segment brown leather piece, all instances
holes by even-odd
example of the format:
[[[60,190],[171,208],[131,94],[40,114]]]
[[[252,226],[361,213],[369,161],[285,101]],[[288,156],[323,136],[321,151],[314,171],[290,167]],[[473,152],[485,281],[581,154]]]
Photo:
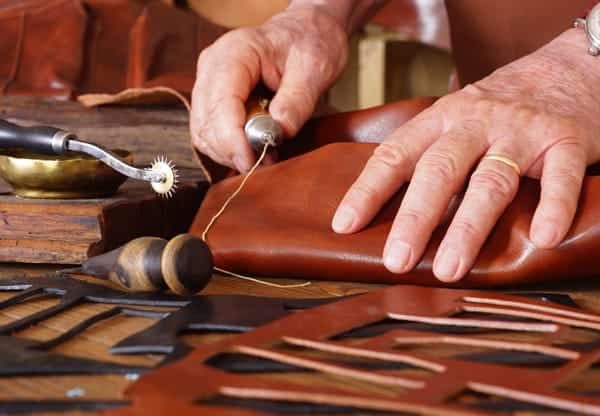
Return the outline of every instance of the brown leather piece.
[[[3,57],[0,67],[0,94],[21,94],[68,98],[90,93],[115,94],[129,88],[169,87],[186,96],[190,95],[195,77],[196,60],[200,52],[226,30],[187,10],[181,9],[160,0],[30,0],[19,2],[12,0],[0,0],[0,51]],[[156,99],[156,94],[150,92],[150,96]]]
[[[292,140],[285,141],[277,150],[281,159],[286,159],[292,156],[302,154],[327,144],[339,142],[376,143],[381,142],[387,135],[435,102],[436,98],[430,97],[420,97],[395,102],[381,106],[347,113],[338,113],[309,120],[296,137]]]
[[[15,5],[11,7],[0,7],[0,26],[3,32],[0,38],[0,49],[3,58],[0,67],[0,94],[21,94],[70,96],[76,87],[82,69],[83,61],[82,51],[87,21],[87,16],[80,2],[75,0],[53,0],[46,2],[38,2],[27,7],[28,3]],[[44,28],[41,32],[38,28]]]
[[[175,7],[170,0],[0,0],[0,53],[3,58],[0,64],[0,94],[23,94],[69,98],[88,93],[116,94],[124,89],[159,86],[170,87],[189,97],[196,72],[196,60],[200,51],[227,30],[190,11]],[[476,81],[500,66],[533,51],[569,27],[589,4],[590,0],[554,0],[550,8],[545,0],[484,2],[477,0],[446,1],[451,30],[452,45],[460,79],[463,84]],[[434,7],[436,17],[426,24],[434,24],[424,29],[420,7],[414,0],[388,5],[388,10],[406,14],[398,18],[383,19],[395,27],[407,28],[423,41],[445,44],[443,40],[425,36],[440,29],[434,26],[443,21],[443,9]]]
[[[486,1],[476,0],[446,0],[446,6],[450,24],[453,55],[461,84],[472,83],[486,76],[498,68],[536,50],[572,26],[575,18],[580,17],[584,11],[593,2],[589,0],[530,0],[525,1],[519,0]],[[582,45],[582,53],[585,53],[585,45]]]
[[[437,289],[399,285],[294,313],[239,336],[230,336],[214,342],[200,344],[195,351],[183,359],[161,367],[143,376],[126,391],[131,406],[108,413],[122,415],[159,414],[197,415],[258,415],[289,414],[279,410],[287,404],[346,406],[363,412],[378,410],[402,414],[437,415],[496,415],[495,410],[510,413],[510,404],[545,406],[543,414],[559,411],[593,415],[600,414],[600,397],[573,389],[568,383],[575,379],[581,380],[586,369],[597,361],[600,353],[598,342],[600,316],[584,310],[526,298],[484,292]],[[223,356],[264,360],[294,367],[281,374],[270,376],[259,371],[227,371],[217,364]],[[534,365],[529,360],[511,365],[512,358],[523,353],[552,359],[556,366]],[[381,329],[360,337],[350,334],[382,324]],[[367,370],[359,366],[361,360],[379,364],[379,369]],[[479,394],[479,398],[461,401],[461,395],[468,392]],[[453,352],[440,354],[437,348],[443,345],[454,346]],[[267,410],[252,408],[257,399],[268,405]],[[496,402],[496,408],[478,407],[482,400],[488,404]],[[481,354],[496,354],[496,359],[483,360]],[[404,371],[393,365],[405,364]],[[312,371],[303,377],[302,369]],[[591,377],[587,384],[591,390],[593,384]],[[313,414],[306,410],[294,414]]]
[[[381,10],[380,9],[371,21],[389,30],[394,30],[404,34],[415,41],[437,47],[443,49],[450,49],[449,28],[449,24],[444,2],[440,1],[426,2],[411,0],[389,0]]]
[[[415,271],[402,275],[391,274],[382,266],[382,253],[385,240],[402,198],[402,191],[396,195],[364,230],[351,235],[340,235],[333,232],[330,225],[335,210],[346,191],[357,177],[374,148],[372,143],[339,143],[328,145],[317,150],[258,170],[211,228],[207,238],[217,266],[234,272],[270,276],[352,281],[443,285],[432,275],[431,266],[434,255],[459,200],[452,202],[448,215],[434,234],[423,258]],[[536,249],[529,238],[529,227],[539,196],[538,181],[523,179],[518,195],[502,217],[482,250],[474,267],[468,276],[455,285],[463,287],[485,287],[567,279],[596,277],[600,272],[597,262],[589,253],[594,252],[600,243],[600,177],[590,176],[585,179],[576,219],[565,241],[559,248],[551,250]],[[335,141],[379,141],[402,123],[401,117],[397,117],[401,103],[375,109],[326,117],[313,121],[301,135],[308,133],[320,144]],[[241,177],[227,179],[213,186],[205,197],[190,232],[201,236],[208,222],[238,186]]]
[[[158,86],[160,87],[136,88],[130,88],[119,92],[115,94],[88,94],[80,95],[77,99],[80,103],[87,107],[94,107],[104,105],[133,105],[174,104],[182,104],[190,111],[188,99],[177,91],[171,88]]]

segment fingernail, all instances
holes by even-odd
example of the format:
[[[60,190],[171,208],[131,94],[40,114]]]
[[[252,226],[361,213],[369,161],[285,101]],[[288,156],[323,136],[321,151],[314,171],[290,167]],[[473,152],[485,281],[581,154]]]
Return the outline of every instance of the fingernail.
[[[411,258],[412,252],[411,246],[404,242],[399,240],[395,240],[389,245],[385,251],[384,262],[385,267],[392,272],[396,273],[400,273],[404,271],[409,263]]]
[[[440,280],[446,282],[451,282],[457,280],[457,275],[461,261],[460,262],[460,257],[457,251],[451,248],[445,248],[435,257],[433,268],[435,276]]]
[[[533,228],[532,239],[535,245],[542,248],[549,247],[553,246],[555,242],[557,236],[554,227],[547,226],[543,225],[538,225]]]
[[[332,227],[334,231],[338,233],[342,233],[350,231],[355,220],[355,215],[352,209],[346,207],[342,207],[337,210],[332,221]]]
[[[250,166],[246,160],[240,156],[234,156],[233,161],[233,163],[238,171],[242,173],[243,173],[247,172],[250,168]]]

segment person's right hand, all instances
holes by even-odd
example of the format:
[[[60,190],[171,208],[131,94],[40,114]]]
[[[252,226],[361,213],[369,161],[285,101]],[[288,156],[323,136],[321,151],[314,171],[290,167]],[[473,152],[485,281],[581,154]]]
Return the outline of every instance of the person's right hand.
[[[192,96],[192,109],[190,123],[193,145],[201,152],[220,164],[245,172],[252,166],[256,157],[248,143],[243,128],[246,118],[244,103],[256,85],[261,79],[269,89],[277,92],[269,107],[270,114],[283,127],[286,137],[293,137],[312,113],[320,96],[335,80],[346,64],[348,52],[347,36],[342,24],[323,7],[313,6],[291,7],[275,16],[260,27],[239,29],[227,33],[202,52],[198,61],[197,77]]]

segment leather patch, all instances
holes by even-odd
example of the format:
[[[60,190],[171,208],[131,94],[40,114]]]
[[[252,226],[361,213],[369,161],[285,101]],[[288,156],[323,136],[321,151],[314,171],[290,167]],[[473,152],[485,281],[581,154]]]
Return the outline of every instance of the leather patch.
[[[396,286],[298,312],[244,334],[200,346],[184,359],[162,367],[144,376],[127,391],[132,407],[111,412],[117,416],[175,411],[180,415],[202,414],[221,415],[285,414],[332,411],[343,414],[380,412],[443,415],[479,415],[498,410],[559,411],[580,414],[598,414],[600,410],[600,394],[593,382],[579,384],[580,390],[573,389],[572,381],[579,379],[600,359],[600,316],[579,309],[527,298],[484,292],[404,286]],[[370,337],[356,338],[339,335],[384,321],[393,322],[395,327]],[[518,364],[497,357],[523,355],[542,358]],[[272,375],[260,373],[261,366],[273,369]],[[460,334],[454,332],[457,328],[468,328],[471,332]],[[478,354],[487,354],[487,359],[476,358]],[[366,368],[364,362],[377,363]]]

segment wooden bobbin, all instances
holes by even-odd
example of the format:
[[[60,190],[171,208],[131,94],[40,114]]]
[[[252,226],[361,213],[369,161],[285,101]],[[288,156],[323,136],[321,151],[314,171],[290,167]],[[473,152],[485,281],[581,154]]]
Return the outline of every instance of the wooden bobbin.
[[[155,237],[142,237],[135,239],[116,249],[85,261],[80,269],[83,273],[103,279],[109,280],[131,291],[138,292],[151,292],[169,289],[175,293],[182,295],[192,295],[202,290],[207,284],[212,276],[213,264],[212,254],[204,241],[188,234],[182,234],[169,241]]]

